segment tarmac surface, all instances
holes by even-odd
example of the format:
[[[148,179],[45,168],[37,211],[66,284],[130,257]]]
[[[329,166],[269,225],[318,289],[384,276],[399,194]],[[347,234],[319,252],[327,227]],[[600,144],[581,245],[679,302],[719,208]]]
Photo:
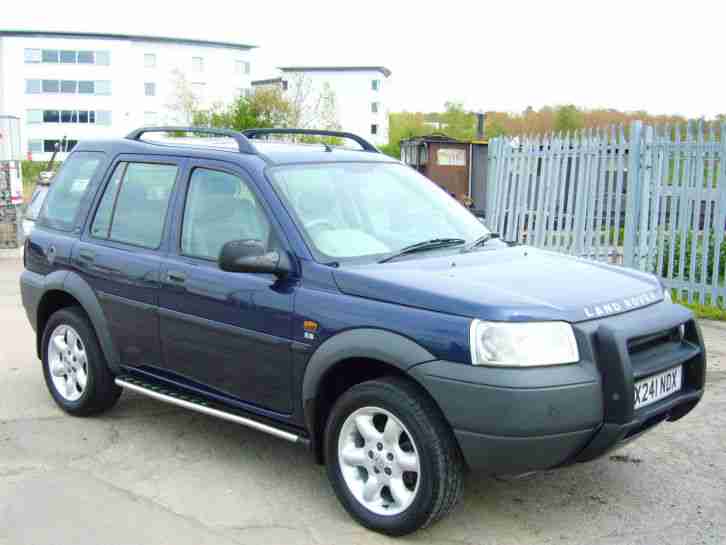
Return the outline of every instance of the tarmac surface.
[[[35,352],[34,335],[20,302],[18,279],[23,264],[12,258],[0,262],[0,544],[57,545],[142,544],[146,545],[263,544],[267,545],[417,543],[454,544],[648,544],[726,544],[726,323],[702,322],[709,357],[706,396],[699,406],[681,421],[662,425],[617,453],[591,463],[544,473],[523,480],[505,481],[481,475],[468,475],[463,503],[450,516],[429,529],[395,540],[367,531],[350,519],[333,495],[324,471],[303,448],[237,425],[170,406],[126,391],[115,408],[98,418],[72,418],[61,411],[48,395]]]

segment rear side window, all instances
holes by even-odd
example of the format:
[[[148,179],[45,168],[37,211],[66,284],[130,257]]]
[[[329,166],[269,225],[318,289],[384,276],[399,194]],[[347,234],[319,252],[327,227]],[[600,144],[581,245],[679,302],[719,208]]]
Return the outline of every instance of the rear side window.
[[[175,165],[144,163],[128,163],[122,162],[117,165],[103,195],[91,228],[91,234],[95,237],[152,249],[158,248],[161,242],[165,217],[178,169]]]
[[[68,231],[72,230],[75,224],[76,217],[82,201],[104,157],[102,153],[94,152],[77,152],[71,154],[64,162],[59,172],[55,177],[50,189],[40,216],[40,223],[56,229]]]

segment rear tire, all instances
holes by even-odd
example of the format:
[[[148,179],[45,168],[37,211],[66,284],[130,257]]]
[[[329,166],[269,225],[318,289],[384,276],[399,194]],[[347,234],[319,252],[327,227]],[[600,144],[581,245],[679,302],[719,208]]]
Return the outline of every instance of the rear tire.
[[[449,513],[463,495],[464,464],[458,445],[449,426],[431,399],[418,385],[397,377],[388,377],[358,384],[341,395],[332,408],[325,430],[325,455],[328,476],[339,500],[350,515],[366,528],[392,536],[401,536],[428,526]]]
[[[109,409],[117,402],[122,390],[115,382],[99,344],[92,326],[81,307],[66,307],[54,313],[47,321],[42,340],[42,362],[45,381],[51,395],[58,406],[68,413],[75,416],[86,416],[99,413]]]

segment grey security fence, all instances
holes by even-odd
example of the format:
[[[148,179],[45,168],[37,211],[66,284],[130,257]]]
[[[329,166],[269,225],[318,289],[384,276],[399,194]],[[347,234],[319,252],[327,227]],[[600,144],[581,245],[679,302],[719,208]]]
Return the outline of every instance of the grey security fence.
[[[489,226],[507,240],[515,240],[539,247],[656,273],[683,298],[708,304],[723,304],[725,295],[724,280],[726,261],[726,168],[726,124],[719,128],[696,125],[653,127],[634,122],[627,128],[588,129],[571,134],[531,136],[493,139],[490,143],[487,200],[487,215]]]

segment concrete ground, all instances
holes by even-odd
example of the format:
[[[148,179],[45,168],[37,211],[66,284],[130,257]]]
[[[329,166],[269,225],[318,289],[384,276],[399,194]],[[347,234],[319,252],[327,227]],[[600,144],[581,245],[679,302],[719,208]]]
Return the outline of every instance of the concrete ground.
[[[463,504],[449,517],[428,530],[394,541],[361,528],[348,517],[332,493],[323,469],[313,464],[306,450],[257,432],[125,392],[115,409],[100,417],[84,419],[67,416],[59,410],[48,395],[34,351],[34,337],[20,304],[17,279],[22,266],[17,260],[1,260],[0,269],[0,544],[58,545],[101,544],[189,545],[220,544],[371,544],[399,542],[449,544],[683,544],[726,543],[726,326],[716,323],[702,323],[709,353],[708,392],[702,404],[682,421],[661,426],[614,456],[580,466],[540,474],[527,480],[506,482],[479,475],[468,475]]]

